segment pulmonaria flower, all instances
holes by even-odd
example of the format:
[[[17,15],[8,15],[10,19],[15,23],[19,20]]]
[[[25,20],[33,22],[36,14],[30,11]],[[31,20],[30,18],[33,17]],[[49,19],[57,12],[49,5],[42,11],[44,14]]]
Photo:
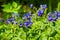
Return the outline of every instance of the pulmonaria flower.
[[[6,23],[7,24],[9,24],[11,22],[7,20]]]
[[[48,21],[52,21],[53,20],[51,16],[48,16]]]
[[[24,26],[26,26],[27,27],[32,25],[32,22],[30,21],[26,22],[24,22]]]
[[[9,18],[9,19],[7,20],[11,22],[15,20],[15,18]]]
[[[29,23],[29,27],[30,26],[33,24],[30,20],[28,23]]]
[[[34,7],[33,6],[33,4],[30,4],[30,8]]]
[[[49,12],[48,16],[48,20],[51,21],[56,21],[58,18],[57,14]]]
[[[58,13],[59,18],[60,17],[60,13]]]
[[[38,11],[38,16],[42,16],[42,15],[44,12],[44,10],[42,9]]]
[[[32,18],[30,17],[26,20],[31,21],[32,21]]]
[[[44,9],[48,7],[46,6],[48,5],[44,4],[39,6],[41,7],[39,8]]]
[[[11,23],[16,19],[14,18],[10,18],[5,22],[7,23]]]
[[[26,14],[24,14],[24,17],[29,18],[30,17],[30,13]]]
[[[29,23],[28,25],[28,22],[24,22],[24,26],[28,27]]]
[[[19,26],[22,27],[23,25],[21,22]]]

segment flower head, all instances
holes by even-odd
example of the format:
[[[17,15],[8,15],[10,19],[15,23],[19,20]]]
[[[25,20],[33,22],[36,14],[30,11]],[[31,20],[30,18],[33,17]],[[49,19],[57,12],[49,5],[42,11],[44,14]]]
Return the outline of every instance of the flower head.
[[[39,8],[44,9],[48,7],[46,6],[48,5],[44,4],[39,6],[41,7]]]
[[[44,12],[44,10],[39,10],[38,12],[38,16],[41,16]]]
[[[24,14],[24,17],[29,18],[30,14],[29,12],[28,14]]]
[[[48,16],[48,20],[51,21],[53,20],[51,16]]]
[[[24,22],[24,24],[27,28],[29,24],[28,23],[28,22]]]
[[[23,25],[21,22],[19,26],[22,27]]]
[[[30,4],[30,8],[34,7],[33,6],[33,4]]]
[[[51,21],[56,21],[58,18],[57,14],[49,12],[48,15],[48,20]]]

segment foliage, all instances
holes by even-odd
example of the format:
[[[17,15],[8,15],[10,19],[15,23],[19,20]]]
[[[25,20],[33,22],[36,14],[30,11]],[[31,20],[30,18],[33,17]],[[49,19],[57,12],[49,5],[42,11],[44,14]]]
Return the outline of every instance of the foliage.
[[[15,2],[11,3],[13,4],[10,3],[2,5],[3,8],[4,6],[3,11],[6,12],[18,12],[21,7],[21,5],[19,5]]]
[[[20,17],[20,19],[19,18],[16,18],[18,20],[18,24],[16,25],[16,24],[11,24],[11,23],[7,24],[4,23],[2,25],[0,25],[0,40],[60,40],[60,27],[59,27],[60,26],[60,20],[57,19],[55,22],[50,22],[50,21],[48,21],[48,19],[47,19],[47,15],[49,15],[47,13],[48,8],[45,9],[44,14],[42,16],[39,16],[37,14],[39,10],[42,8],[36,9],[35,7],[33,7],[34,9],[30,9],[30,10],[33,10],[33,14],[35,15],[32,17],[32,22],[33,22],[32,26],[29,27],[20,27],[19,24],[21,20],[23,21],[22,18]],[[6,13],[8,12],[9,13],[9,12],[17,12],[17,13],[20,12],[18,11],[21,8],[21,5],[19,5],[16,2],[13,2],[12,5],[9,3],[7,5],[2,5],[4,7],[3,10]],[[58,6],[57,10],[60,10],[60,7],[59,6],[60,4]],[[10,17],[11,15],[9,15]],[[28,9],[29,10],[29,9]],[[6,14],[7,15],[7,14]],[[7,17],[8,17],[8,16]],[[25,21],[25,20],[24,21]]]

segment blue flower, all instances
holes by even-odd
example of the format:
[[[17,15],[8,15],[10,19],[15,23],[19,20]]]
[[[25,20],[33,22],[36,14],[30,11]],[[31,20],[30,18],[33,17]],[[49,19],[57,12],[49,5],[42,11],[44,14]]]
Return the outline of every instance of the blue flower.
[[[53,20],[51,16],[48,16],[48,20],[51,21]]]
[[[30,8],[34,7],[33,6],[33,4],[30,4]]]
[[[46,4],[42,4],[41,6],[40,4],[40,8],[44,9],[48,7],[47,6]]]
[[[28,22],[29,24],[30,27],[32,24],[32,22],[31,21]]]
[[[9,24],[11,22],[7,20],[6,23],[7,24]]]
[[[48,16],[48,20],[51,21],[55,21],[59,18],[58,17],[56,13],[53,13],[49,12]]]
[[[28,23],[28,22],[24,22],[24,24],[27,28],[29,24]]]
[[[23,24],[21,22],[19,26],[21,26],[22,28]]]
[[[32,22],[30,21],[28,22],[24,22],[24,25],[27,27],[32,25]]]
[[[8,23],[14,23],[12,22],[16,19],[14,18],[10,18],[5,22]]]
[[[58,13],[58,16],[60,16],[60,13]]]
[[[43,11],[42,9],[38,11],[38,16],[40,16],[44,13],[44,9]]]
[[[29,16],[28,21],[32,21],[32,18],[30,17]]]
[[[29,18],[30,14],[29,12],[28,14],[24,14],[24,17]]]
[[[15,20],[15,18],[9,18],[9,19],[7,20],[11,22]]]
[[[43,6],[44,9],[48,7],[47,6],[45,3]]]

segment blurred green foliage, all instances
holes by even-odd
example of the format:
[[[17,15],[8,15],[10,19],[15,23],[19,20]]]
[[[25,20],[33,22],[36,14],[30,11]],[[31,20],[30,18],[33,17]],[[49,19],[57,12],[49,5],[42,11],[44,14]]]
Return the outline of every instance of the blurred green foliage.
[[[18,12],[21,7],[21,5],[19,5],[15,2],[11,3],[13,4],[9,3],[5,5],[5,4],[1,6],[4,7],[3,10],[5,12],[11,12],[9,13],[13,12],[17,12],[18,14]]]

